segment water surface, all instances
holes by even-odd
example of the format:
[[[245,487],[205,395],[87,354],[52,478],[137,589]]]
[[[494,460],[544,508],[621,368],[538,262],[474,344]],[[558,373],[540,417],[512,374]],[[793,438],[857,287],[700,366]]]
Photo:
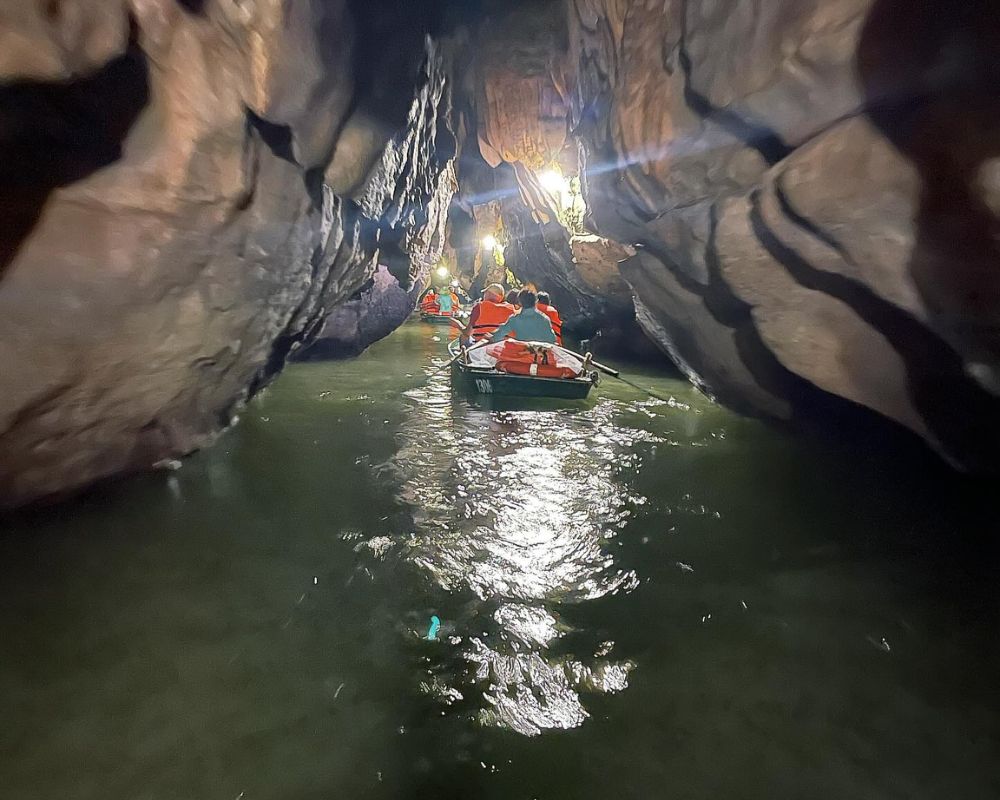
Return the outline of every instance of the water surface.
[[[538,800],[609,798],[986,798],[1000,796],[996,518],[994,493],[951,475],[918,450],[895,451],[784,434],[717,408],[681,381],[646,370],[628,373],[669,403],[607,379],[586,403],[483,406],[452,394],[447,373],[431,374],[444,355],[443,331],[413,322],[354,361],[293,366],[246,411],[239,426],[176,472],[118,483],[74,504],[11,518],[0,536],[0,780],[3,796],[20,800],[208,798],[484,798]],[[432,614],[443,623],[436,642],[425,639]]]

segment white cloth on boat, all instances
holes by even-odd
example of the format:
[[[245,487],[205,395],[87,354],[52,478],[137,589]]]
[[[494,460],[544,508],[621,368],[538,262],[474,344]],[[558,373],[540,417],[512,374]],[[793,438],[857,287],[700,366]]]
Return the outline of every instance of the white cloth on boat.
[[[537,342],[525,342],[524,344],[551,350],[554,361],[553,366],[569,368],[578,374],[583,373],[583,360],[570,352],[552,344]],[[503,343],[498,342],[469,352],[470,365],[479,368],[493,368],[498,360],[494,354],[501,351]],[[509,339],[505,341],[517,341]]]
[[[489,355],[486,351],[489,346],[471,350],[468,355],[470,365],[475,367],[489,369],[493,368],[496,363],[496,359]]]

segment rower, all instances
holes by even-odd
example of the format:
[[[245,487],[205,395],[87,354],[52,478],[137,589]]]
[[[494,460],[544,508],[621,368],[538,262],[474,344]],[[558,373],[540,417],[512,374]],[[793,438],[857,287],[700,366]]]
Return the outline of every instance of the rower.
[[[562,334],[562,322],[558,311],[551,303],[550,297],[548,293],[539,291],[537,297],[537,309],[543,313],[549,318],[556,337],[556,344],[563,345]]]
[[[485,289],[483,299],[476,303],[473,307],[468,323],[463,331],[463,335],[466,340],[479,341],[505,323],[516,310],[513,306],[503,301],[504,295],[504,287],[499,284],[492,284]]]
[[[453,311],[453,297],[451,293],[443,291],[437,294],[438,313],[446,315],[451,315]]]
[[[526,288],[519,291],[518,300],[521,307],[520,312],[512,316],[495,330],[491,336],[493,341],[500,341],[509,336],[520,341],[531,342],[556,343],[556,335],[549,317],[537,309],[537,296],[535,292]]]

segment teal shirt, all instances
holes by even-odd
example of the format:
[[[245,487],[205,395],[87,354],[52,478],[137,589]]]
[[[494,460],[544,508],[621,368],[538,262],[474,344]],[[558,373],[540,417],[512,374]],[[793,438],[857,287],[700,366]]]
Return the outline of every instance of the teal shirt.
[[[453,303],[450,294],[444,293],[438,295],[437,299],[440,312],[445,313],[449,313],[453,311]]]
[[[549,317],[536,309],[524,309],[513,315],[492,334],[492,341],[496,342],[501,341],[509,335],[521,341],[534,341],[546,343],[556,343],[556,338]]]

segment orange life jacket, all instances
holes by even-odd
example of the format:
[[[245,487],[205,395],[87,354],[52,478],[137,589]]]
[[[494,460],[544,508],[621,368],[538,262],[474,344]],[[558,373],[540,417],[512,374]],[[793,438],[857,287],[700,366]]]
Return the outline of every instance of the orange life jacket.
[[[482,339],[485,335],[493,333],[499,326],[506,322],[515,311],[513,306],[504,302],[498,303],[494,301],[485,299],[477,302],[478,316],[472,330],[472,339]]]
[[[427,295],[421,300],[420,307],[422,311],[430,313],[439,313],[439,306],[436,295]]]
[[[554,332],[556,337],[556,343],[562,346],[562,322],[558,310],[553,306],[547,304],[537,303],[536,308],[549,317]]]
[[[515,340],[507,339],[497,354],[496,368],[501,371],[513,374],[555,378],[574,378],[579,374],[577,370],[564,366],[557,365],[555,356],[550,347],[538,344],[528,344]]]

